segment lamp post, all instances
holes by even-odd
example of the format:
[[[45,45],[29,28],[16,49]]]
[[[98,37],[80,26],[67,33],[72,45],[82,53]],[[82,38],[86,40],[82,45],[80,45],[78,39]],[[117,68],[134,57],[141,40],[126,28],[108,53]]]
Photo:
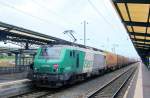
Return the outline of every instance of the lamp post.
[[[87,40],[91,40],[88,38],[86,39],[81,39],[79,40],[84,40],[85,44],[84,45],[88,44],[87,43]]]
[[[85,19],[83,22],[84,28],[84,40],[83,38],[84,42],[84,45],[86,45],[86,39],[87,41],[86,36],[86,24],[88,24],[88,21],[87,23]],[[81,24],[82,24],[82,23],[81,22]]]
[[[118,44],[113,44],[112,51],[113,52],[116,54],[115,48],[119,46]]]

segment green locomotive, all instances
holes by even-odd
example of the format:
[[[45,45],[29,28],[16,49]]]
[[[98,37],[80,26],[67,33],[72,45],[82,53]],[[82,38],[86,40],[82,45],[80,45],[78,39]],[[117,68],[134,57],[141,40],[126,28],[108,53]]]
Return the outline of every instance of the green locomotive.
[[[95,75],[98,74],[103,71],[106,70],[106,57],[105,53],[99,50],[96,51],[91,48],[81,48],[76,46],[60,45],[54,45],[52,46],[43,46],[39,48],[35,57],[34,62],[33,68],[33,72],[34,73],[30,74],[34,83],[37,85],[35,86],[44,87],[51,87],[60,86],[69,83],[75,82],[75,81],[84,79],[91,76],[91,75]]]

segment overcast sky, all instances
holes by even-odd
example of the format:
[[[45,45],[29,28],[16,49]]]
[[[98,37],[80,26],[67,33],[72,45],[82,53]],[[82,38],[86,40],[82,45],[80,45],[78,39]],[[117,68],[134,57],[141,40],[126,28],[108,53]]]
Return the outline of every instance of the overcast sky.
[[[67,40],[72,41],[68,36],[63,34],[62,32],[66,30],[74,30],[75,32],[74,36],[77,38],[77,43],[83,44],[83,40],[79,40],[83,38],[83,21],[85,20],[88,22],[86,27],[86,31],[87,39],[87,45],[90,46],[109,51],[124,55],[125,56],[133,57],[137,57],[137,54],[130,40],[126,31],[110,1],[111,0],[1,0],[0,3],[0,21],[28,29],[40,32],[41,33],[56,37]],[[10,44],[5,45],[2,43],[0,43],[0,46],[13,46]]]

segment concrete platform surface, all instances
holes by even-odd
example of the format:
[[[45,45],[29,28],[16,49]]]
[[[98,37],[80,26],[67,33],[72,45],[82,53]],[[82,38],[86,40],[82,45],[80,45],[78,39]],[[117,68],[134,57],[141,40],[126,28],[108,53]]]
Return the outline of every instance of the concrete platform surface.
[[[24,73],[20,73],[6,74],[0,74],[0,83],[12,81],[23,79],[27,78],[27,72],[22,72]]]
[[[32,85],[32,84],[30,80],[26,79],[20,79],[22,80],[18,80],[6,82],[0,83],[0,98],[7,98],[13,96],[14,96],[25,93],[31,91],[32,87],[31,89]]]
[[[148,70],[146,66],[141,62],[139,62],[139,67],[136,73],[135,73],[134,77],[131,82],[123,98],[150,98],[150,70]]]

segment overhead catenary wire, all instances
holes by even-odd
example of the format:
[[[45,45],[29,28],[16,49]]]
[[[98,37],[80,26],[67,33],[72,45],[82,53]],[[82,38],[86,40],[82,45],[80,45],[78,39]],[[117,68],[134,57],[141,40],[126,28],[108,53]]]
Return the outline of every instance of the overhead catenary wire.
[[[70,25],[71,24],[74,26],[72,27],[77,27],[81,25],[79,24],[75,24],[70,21],[63,16],[55,12],[49,8],[45,6],[45,5],[40,3],[35,0],[30,0],[40,8],[42,8],[48,11],[50,15],[51,13],[60,18],[68,24]],[[71,39],[73,37],[69,35],[68,35]]]
[[[51,14],[52,14],[58,17],[58,18],[62,18],[60,19],[62,20],[68,24],[74,24],[72,22],[67,19],[63,16],[53,11],[44,5],[40,3],[35,0],[31,0],[32,2],[38,6],[40,7],[38,8],[42,8],[48,11],[50,15]]]
[[[114,27],[114,25],[109,21],[105,18],[105,17],[98,9],[92,2],[93,1],[89,0],[88,1],[92,8],[96,11],[99,16],[103,18],[105,22],[111,26],[113,29]]]
[[[88,1],[92,8],[96,11],[98,15],[104,19],[107,23],[111,25],[111,24],[103,15],[102,13],[101,15],[101,13],[93,3],[89,0]]]
[[[16,7],[9,4],[5,2],[4,4],[4,2],[0,2],[1,5],[12,9],[17,11],[18,12],[22,13],[23,14],[31,17],[45,23],[49,24],[53,24],[60,25],[58,26],[64,29],[65,29],[65,27],[59,24],[57,24],[53,22],[52,22],[49,20],[44,19],[40,17],[34,15],[30,13],[29,13],[17,8]]]
[[[108,15],[111,19],[110,15],[111,17],[111,13],[109,8],[108,7],[107,5],[106,7],[106,1],[103,1],[104,5],[105,9],[106,8],[109,15]],[[120,30],[121,30],[123,29],[119,26],[116,27],[121,29]],[[120,33],[119,29],[117,29],[119,31]],[[129,37],[128,35],[127,38]],[[112,8],[113,8],[113,7],[112,6]],[[115,9],[114,10],[115,12]],[[118,15],[117,14],[117,16],[118,16]],[[119,18],[118,17],[118,19],[119,19]],[[123,25],[122,26],[123,28]],[[125,31],[125,28],[124,29]]]
[[[99,9],[93,4],[91,0],[88,0],[88,1],[91,6],[97,13],[100,17],[102,17],[105,22],[111,26],[113,26],[111,27],[115,29],[113,30],[116,30],[117,32],[121,32],[120,31],[117,26],[116,28],[115,25],[110,22],[102,13],[103,12],[99,11]],[[107,6],[104,4],[104,7],[108,10]],[[108,12],[109,15],[108,16],[110,17],[110,14]],[[121,29],[121,28],[120,27],[120,29]],[[127,35],[127,37],[128,37],[128,36]]]

